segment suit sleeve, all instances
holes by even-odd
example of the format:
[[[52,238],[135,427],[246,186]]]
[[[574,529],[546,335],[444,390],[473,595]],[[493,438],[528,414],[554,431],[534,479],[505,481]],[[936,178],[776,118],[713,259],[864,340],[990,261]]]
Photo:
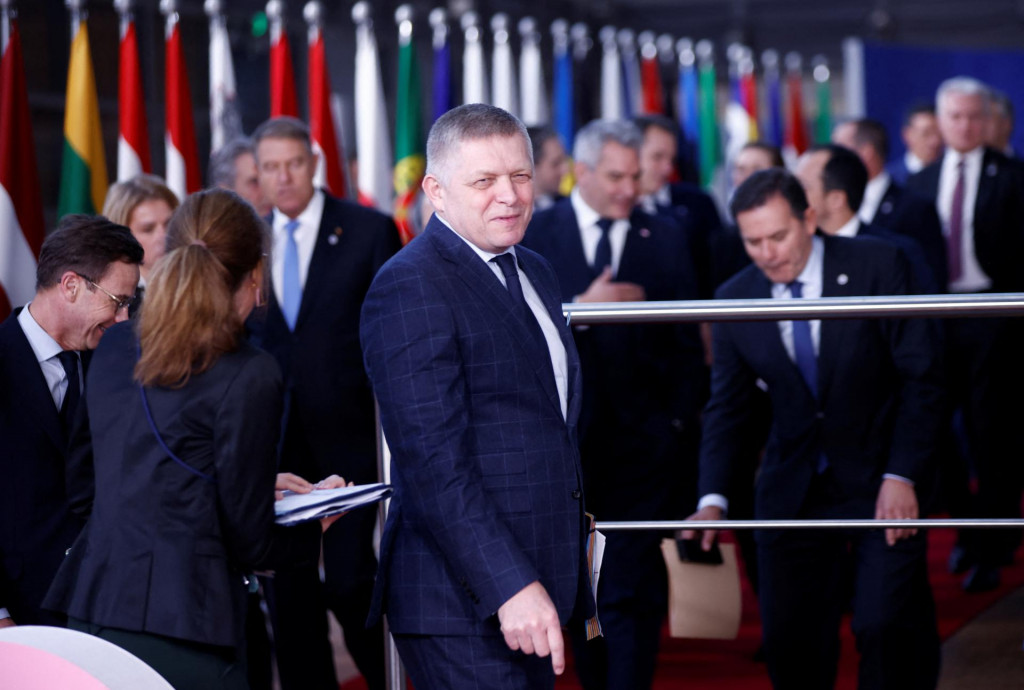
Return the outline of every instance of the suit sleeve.
[[[227,388],[214,423],[215,466],[221,528],[226,547],[234,562],[246,569],[253,570],[271,567],[282,569],[297,561],[313,560],[319,556],[318,544],[321,532],[318,522],[313,522],[285,528],[274,524],[274,487],[276,480],[275,453],[280,429],[281,407],[281,379],[269,356],[259,356],[248,361]],[[286,533],[294,539],[280,539]]]
[[[475,612],[483,620],[525,586],[539,579],[539,574],[498,515],[498,510],[484,491],[479,465],[470,455],[471,417],[466,367],[470,366],[460,349],[454,316],[436,285],[404,263],[380,274],[364,303],[361,332],[366,363],[380,406],[382,422],[391,450],[403,520],[439,550],[452,576],[474,595]]]
[[[889,459],[885,472],[910,479],[917,484],[929,481],[935,473],[936,440],[940,436],[943,402],[942,360],[938,324],[931,319],[911,318],[878,321],[888,342],[898,381],[898,390]],[[907,295],[910,282],[908,262],[902,254],[894,253],[888,269],[880,271],[881,279],[888,284],[880,294]]]
[[[711,376],[711,395],[704,412],[704,422],[700,458],[698,492],[700,497],[713,493],[728,496],[738,467],[737,462],[740,456],[742,433],[747,429],[752,410],[753,393],[757,377],[744,360],[736,344],[732,327],[728,322],[713,323],[713,362]]]

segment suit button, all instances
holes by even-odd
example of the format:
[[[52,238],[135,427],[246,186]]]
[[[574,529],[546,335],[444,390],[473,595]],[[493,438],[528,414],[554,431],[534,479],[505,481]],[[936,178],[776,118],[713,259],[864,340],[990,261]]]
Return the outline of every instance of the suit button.
[[[578,500],[582,498],[582,493],[580,490],[576,489],[571,492],[571,496],[574,500]]]

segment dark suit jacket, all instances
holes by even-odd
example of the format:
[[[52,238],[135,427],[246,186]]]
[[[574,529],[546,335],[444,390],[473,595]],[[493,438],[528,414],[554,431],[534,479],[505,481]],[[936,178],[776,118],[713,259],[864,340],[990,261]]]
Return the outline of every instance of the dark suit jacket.
[[[993,282],[992,292],[1018,292],[1024,290],[1024,273],[1020,266],[1020,257],[1024,255],[1024,175],[1019,167],[1000,153],[985,149],[973,218],[975,253],[980,266]],[[937,198],[942,158],[907,180],[907,188],[936,203]]]
[[[519,261],[559,330],[568,358],[568,414],[563,419],[553,378],[522,343],[527,326],[517,314],[512,299],[497,277],[459,236],[433,217],[422,234],[384,266],[373,283],[363,309],[361,333],[367,369],[380,405],[382,425],[392,451],[392,479],[395,489],[384,531],[371,622],[385,609],[392,632],[439,635],[500,635],[495,612],[505,601],[536,579],[549,593],[564,624],[573,612],[590,616],[593,609],[584,563],[583,505],[575,427],[580,408],[580,367],[571,336],[564,325],[556,278],[548,263],[527,249],[516,248]]]
[[[715,236],[722,231],[722,223],[715,203],[710,196],[698,186],[683,182],[670,185],[670,207],[660,207],[659,212],[675,216],[688,240],[690,258],[693,265],[698,297],[702,299],[710,298],[714,290],[712,271],[713,260],[711,254]]]
[[[65,441],[54,402],[33,351],[17,319],[19,308],[0,325],[0,480],[0,607],[6,607],[17,624],[35,624],[48,622],[40,609],[41,602],[66,549],[74,542],[82,523],[70,513],[65,490]]]
[[[674,489],[677,509],[684,510],[677,485],[683,463],[680,437],[687,432],[696,436],[699,430],[698,414],[706,398],[706,375],[701,344],[696,327],[691,324],[646,324],[638,325],[605,325],[573,331],[584,372],[584,401],[580,440],[589,448],[584,460],[591,507],[600,518],[607,519],[625,508],[637,509],[653,518],[664,502],[657,491],[665,486]],[[634,210],[615,281],[638,283],[644,288],[648,300],[696,300],[693,268],[686,238],[670,219]],[[522,244],[547,258],[558,275],[562,301],[567,302],[586,291],[595,276],[585,257],[579,227],[570,199],[565,199],[554,207],[534,215]],[[622,472],[623,459],[612,444],[599,443],[602,453],[588,444],[593,435],[632,439],[632,458],[629,471]],[[686,487],[691,493],[694,489],[692,477]]]
[[[326,196],[323,214],[304,289],[294,333],[288,329],[273,290],[265,313],[249,319],[252,341],[274,355],[283,373],[286,393],[281,468],[311,479],[336,473],[359,484],[377,481],[376,452],[376,426],[372,393],[363,366],[358,334],[359,309],[376,272],[401,246],[393,219],[375,210]]]
[[[882,198],[871,224],[911,238],[919,247],[930,271],[938,292],[945,292],[948,281],[948,269],[945,240],[942,233],[941,223],[934,203],[894,182],[891,182]]]
[[[192,377],[183,388],[146,388],[154,421],[167,447],[191,468],[215,478],[214,484],[180,466],[161,448],[149,424],[133,376],[137,344],[130,322],[116,325],[106,333],[90,365],[84,401],[89,411],[83,427],[77,428],[69,455],[68,482],[77,504],[91,510],[87,525],[57,574],[45,606],[89,623],[233,648],[241,644],[246,603],[245,573],[268,567],[287,567],[298,554],[314,553],[321,533],[317,522],[288,529],[289,540],[273,539],[286,529],[274,526],[275,451],[281,407],[281,377],[272,357],[248,344],[220,357],[210,370]],[[282,550],[296,544],[294,553]]]
[[[909,264],[910,272],[910,284],[907,292],[914,294],[939,294],[944,292],[944,283],[940,284],[936,279],[932,268],[929,264],[919,243],[909,236],[898,233],[874,223],[868,224],[860,223],[857,237],[872,238],[896,247],[902,251]]]
[[[904,157],[901,155],[900,157],[891,161],[886,167],[887,172],[889,173],[895,183],[902,185],[906,183],[911,174],[907,168]]]
[[[700,493],[728,493],[731,477],[739,470],[741,441],[736,434],[751,411],[750,403],[759,377],[767,384],[773,411],[773,428],[757,482],[755,512],[759,519],[797,518],[823,451],[843,493],[844,517],[870,518],[884,472],[914,480],[920,494],[931,481],[942,408],[939,349],[931,326],[926,320],[822,320],[818,367],[818,399],[813,396],[784,347],[777,322],[721,322],[714,325],[714,359],[711,398],[706,408],[701,460]],[[893,246],[853,239],[824,237],[823,297],[906,294],[909,280],[907,262]],[[724,299],[770,298],[772,284],[753,264],[720,288],[717,297]]]

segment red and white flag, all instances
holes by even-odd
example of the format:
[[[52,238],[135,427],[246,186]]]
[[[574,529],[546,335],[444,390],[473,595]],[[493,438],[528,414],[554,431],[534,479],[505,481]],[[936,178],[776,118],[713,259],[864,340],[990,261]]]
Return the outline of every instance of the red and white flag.
[[[166,129],[165,134],[166,168],[165,177],[167,185],[180,199],[201,188],[201,179],[190,92],[177,14],[171,1],[163,4],[168,8],[165,35],[165,95]]]
[[[151,164],[144,96],[142,87],[137,36],[130,2],[122,1],[115,5],[120,15],[119,96],[119,126],[117,180],[122,181],[143,173],[151,172]]]
[[[298,117],[298,108],[290,46],[282,17],[283,5],[279,0],[272,0],[265,6],[270,26],[271,49],[270,54],[270,117],[288,116]]]
[[[0,321],[14,308],[31,300],[34,293],[37,261],[45,230],[27,95],[20,38],[16,21],[9,17],[10,10],[4,5],[2,20],[9,28],[9,38],[0,60]]]
[[[346,194],[345,178],[340,147],[336,136],[332,111],[330,106],[331,100],[330,81],[321,26],[320,2],[307,3],[307,12],[306,17],[309,22],[308,49],[309,126],[314,148],[319,155],[318,165],[314,181],[318,186],[325,187],[332,195],[343,198]]]

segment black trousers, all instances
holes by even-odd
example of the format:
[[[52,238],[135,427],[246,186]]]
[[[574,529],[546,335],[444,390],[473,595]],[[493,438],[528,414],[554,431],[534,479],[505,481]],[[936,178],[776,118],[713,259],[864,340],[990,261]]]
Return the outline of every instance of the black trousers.
[[[884,530],[818,530],[763,531],[757,535],[760,579],[760,600],[765,657],[772,683],[777,690],[830,690],[834,687],[839,653],[839,627],[848,603],[852,603],[852,627],[860,655],[859,687],[868,690],[932,690],[937,683],[940,651],[933,600],[927,573],[925,533],[921,532],[890,547],[885,542]],[[870,518],[862,505],[855,510],[833,500],[838,492],[828,472],[813,483],[807,509],[798,517],[807,519]]]

